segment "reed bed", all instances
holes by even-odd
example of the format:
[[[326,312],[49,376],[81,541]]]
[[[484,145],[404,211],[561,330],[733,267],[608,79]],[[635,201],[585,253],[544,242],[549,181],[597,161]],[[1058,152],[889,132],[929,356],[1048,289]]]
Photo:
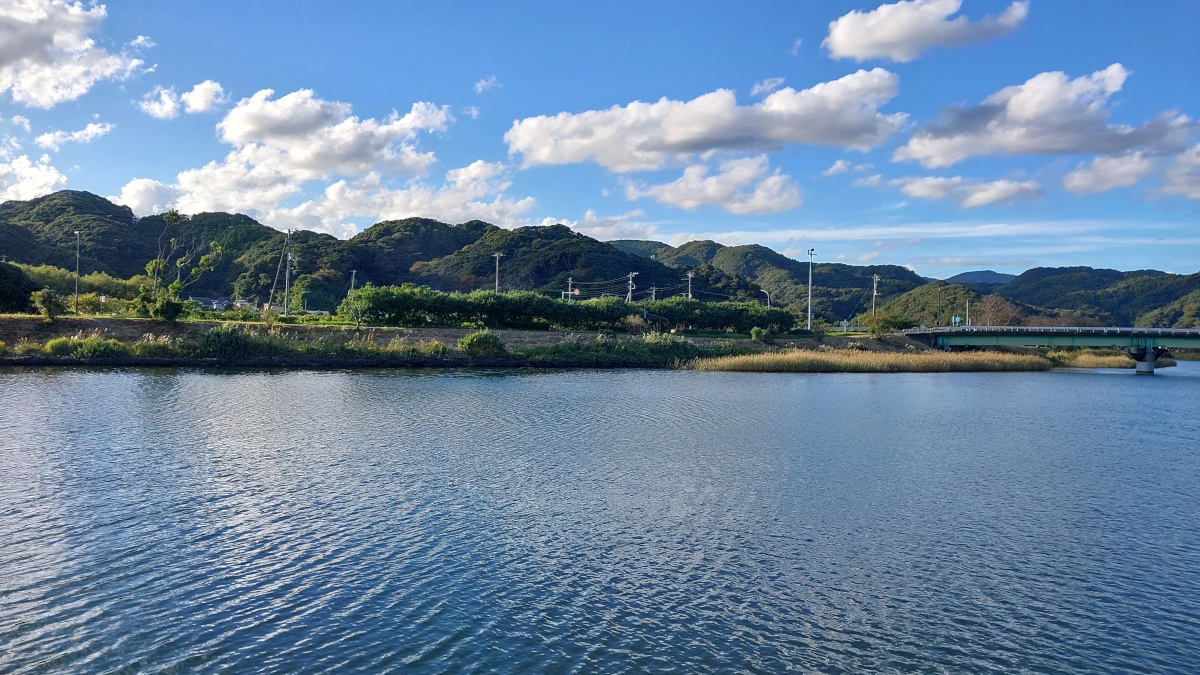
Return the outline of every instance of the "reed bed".
[[[1135,360],[1121,352],[1113,350],[1085,350],[1081,351],[1052,351],[1046,355],[1059,367],[1084,368],[1129,369],[1135,369]],[[1176,365],[1175,359],[1168,357],[1160,357],[1155,364],[1157,368],[1171,367]]]
[[[907,352],[903,353],[856,351],[822,351],[793,349],[783,351],[696,360],[692,365],[693,369],[705,371],[772,372],[795,372],[810,373],[833,372],[858,373],[1036,371],[1051,369],[1054,365],[1050,360],[1034,355],[982,352]]]

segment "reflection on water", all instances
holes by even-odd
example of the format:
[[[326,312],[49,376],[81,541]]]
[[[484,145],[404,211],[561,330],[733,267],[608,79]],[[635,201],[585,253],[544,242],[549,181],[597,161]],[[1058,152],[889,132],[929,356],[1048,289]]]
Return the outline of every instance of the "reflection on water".
[[[1200,499],[1200,364],[1183,362],[1151,378],[1100,372],[916,375],[770,375],[676,372],[260,372],[20,370],[0,372],[0,671],[223,670],[282,672],[344,669],[442,671],[778,671],[789,668],[829,671],[894,670],[1185,671],[1200,660]]]

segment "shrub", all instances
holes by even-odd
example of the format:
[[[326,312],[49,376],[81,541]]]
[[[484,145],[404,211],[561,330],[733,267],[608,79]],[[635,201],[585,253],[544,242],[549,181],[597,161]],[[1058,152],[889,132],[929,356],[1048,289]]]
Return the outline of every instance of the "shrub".
[[[169,298],[164,295],[159,297],[151,309],[151,315],[155,318],[163,320],[170,324],[174,324],[184,310],[184,304]]]
[[[190,354],[199,358],[212,358],[233,361],[242,359],[283,355],[292,350],[279,339],[243,332],[230,325],[226,324],[203,333],[191,345]]]
[[[93,335],[86,338],[73,340],[72,355],[81,358],[89,359],[94,358],[114,358],[129,355],[129,348],[118,340],[102,337],[98,335]]]
[[[60,297],[52,289],[43,289],[33,293],[30,299],[31,303],[44,318],[46,322],[52,322],[65,311],[65,305]]]
[[[44,347],[44,352],[50,355],[57,356],[67,356],[71,354],[73,350],[73,338],[60,337],[49,340]]]
[[[7,355],[9,350],[4,342],[0,340],[0,356]]]
[[[773,344],[774,340],[773,336],[769,330],[756,326],[751,328],[750,333],[751,339],[766,345]]]
[[[169,357],[179,355],[178,340],[173,340],[168,336],[156,336],[153,334],[146,334],[137,342],[132,345],[132,351],[136,356],[145,357]]]
[[[437,340],[430,340],[428,341],[419,341],[415,347],[417,352],[423,356],[430,357],[439,358],[444,356],[448,350],[445,344]]]
[[[40,354],[45,353],[43,346],[38,343],[23,339],[17,343],[14,349],[17,354]]]
[[[469,356],[476,357],[491,357],[504,355],[507,351],[505,346],[499,335],[487,330],[469,334],[460,339],[459,344],[460,351]]]

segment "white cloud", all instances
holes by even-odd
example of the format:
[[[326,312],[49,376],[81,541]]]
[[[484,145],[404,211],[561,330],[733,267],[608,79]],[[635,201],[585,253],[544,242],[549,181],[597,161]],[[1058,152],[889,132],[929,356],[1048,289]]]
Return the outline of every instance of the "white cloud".
[[[788,49],[788,54],[793,56],[797,56],[803,43],[802,38],[796,38],[793,42],[792,46]]]
[[[1093,194],[1118,188],[1131,186],[1146,177],[1153,170],[1154,161],[1141,152],[1135,152],[1130,154],[1110,157],[1097,157],[1087,164],[1081,164],[1075,169],[1064,176],[1063,185],[1066,190],[1079,194]]]
[[[342,237],[353,235],[357,228],[345,221],[358,217],[380,220],[397,219],[414,216],[429,217],[452,223],[478,219],[509,227],[526,223],[520,218],[536,204],[533,198],[511,199],[502,194],[511,184],[503,165],[479,160],[470,165],[447,171],[443,185],[435,187],[417,181],[399,189],[389,189],[381,185],[379,174],[372,174],[355,183],[340,180],[326,187],[322,194],[293,208],[275,209],[264,215],[264,221],[277,227],[292,226],[329,232]]]
[[[769,174],[769,162],[766,156],[726,160],[720,166],[720,173],[708,176],[708,167],[702,164],[688,166],[680,178],[671,183],[641,187],[633,183],[626,184],[626,197],[631,200],[643,197],[650,197],[661,203],[691,210],[703,205],[715,205],[733,214],[775,213],[799,206],[803,200],[801,192],[788,175],[781,174],[779,170]]]
[[[88,34],[98,29],[107,12],[103,5],[84,6],[81,2],[70,3],[63,0],[22,0],[0,3],[0,92],[9,92],[14,101],[33,107],[48,108],[65,101],[74,100],[84,95],[100,80],[123,80],[131,76],[143,62],[123,54],[112,54],[96,46]]]
[[[414,144],[418,133],[445,130],[453,120],[448,108],[417,102],[405,116],[395,112],[383,120],[353,117],[350,104],[319,99],[311,90],[300,90],[275,99],[272,90],[264,90],[238,102],[217,125],[221,139],[234,147],[223,159],[179,173],[172,185],[144,178],[128,182],[117,199],[141,215],[174,207],[184,212],[219,211],[244,212],[274,227],[301,227],[346,236],[355,232],[354,218],[386,219],[417,215],[457,222],[478,217],[498,224],[515,223],[534,203],[533,198],[511,199],[504,194],[511,183],[506,166],[481,161],[447,172],[440,186],[413,179],[396,187],[389,179],[422,176],[435,161],[433,154],[420,152]],[[324,183],[314,197],[305,197],[316,180]],[[287,202],[298,198],[304,200],[294,206]]]
[[[145,113],[157,119],[173,119],[179,114],[180,101],[173,87],[168,89],[157,85],[152,92],[147,93],[137,105]]]
[[[39,135],[35,140],[36,144],[44,148],[58,151],[63,144],[70,142],[86,144],[110,132],[115,126],[109,123],[89,123],[85,128],[74,132],[58,131],[50,132]]]
[[[229,101],[220,83],[211,80],[207,80],[196,85],[189,91],[181,95],[180,98],[185,107],[186,112],[190,114],[206,112]]]
[[[883,182],[882,180],[882,176],[878,174],[855,179],[852,183],[853,186],[866,187],[881,187]]]
[[[973,23],[964,16],[949,18],[961,8],[961,0],[909,0],[880,6],[871,12],[852,11],[830,23],[828,35],[822,43],[835,59],[850,58],[860,61],[876,58],[886,58],[898,62],[911,62],[931,48],[940,46],[957,47],[994,38],[1010,33],[1023,22],[1028,14],[1029,5],[1027,1],[1014,2],[998,16],[987,16]]]
[[[956,106],[943,110],[940,121],[926,126],[893,154],[893,161],[916,160],[926,167],[948,166],[973,156],[993,154],[1008,155],[1035,154],[1115,154],[1139,149],[1155,153],[1173,152],[1179,150],[1196,128],[1196,124],[1184,115],[1166,111],[1139,127],[1111,124],[1105,104],[1110,96],[1121,89],[1128,73],[1120,64],[1113,64],[1104,70],[1074,79],[1061,72],[1042,73],[1019,85],[1009,86],[990,96],[977,106]]]
[[[157,46],[156,42],[148,36],[143,35],[139,35],[127,43],[127,47],[137,51],[149,49]]]
[[[594,161],[613,171],[622,172],[657,169],[670,164],[685,162],[694,154],[715,150],[754,150],[789,143],[804,143],[866,150],[880,143],[907,120],[906,113],[882,114],[877,109],[898,94],[898,77],[879,68],[857,72],[798,92],[790,87],[774,92],[755,105],[739,106],[732,90],[719,90],[686,102],[664,98],[654,103],[636,102],[607,109],[527,118],[516,121],[505,135],[510,154],[522,153],[524,166]]]
[[[1160,193],[1170,195],[1180,195],[1190,199],[1200,199],[1200,145],[1196,145],[1177,157],[1167,172]]]
[[[474,85],[474,90],[479,94],[489,90],[499,88],[503,86],[495,75],[489,75],[488,77],[478,80]]]
[[[473,119],[477,119],[480,113],[480,109],[475,106],[466,106],[462,108],[462,113],[466,115]]]
[[[760,94],[768,94],[784,84],[786,78],[780,77],[768,78],[754,84],[751,89],[751,95],[756,96]]]
[[[26,155],[13,156],[7,148],[0,151],[0,200],[26,200],[41,196],[59,189],[66,184],[68,178],[48,163],[48,158],[44,156],[35,163]],[[16,147],[11,142],[9,147]]]
[[[9,121],[11,123],[22,128],[27,132],[31,132],[31,124],[29,119],[20,115],[13,115]]]
[[[637,220],[645,215],[640,209],[613,216],[600,216],[594,210],[588,209],[581,220],[576,221],[564,219],[545,218],[538,225],[564,224],[585,235],[603,241],[618,239],[648,239],[655,235],[657,229],[655,225],[643,223]]]
[[[120,195],[109,197],[110,201],[130,207],[135,214],[146,215],[163,213],[170,209],[179,196],[179,191],[176,187],[164,184],[155,180],[142,178],[132,180],[122,188]]]
[[[923,199],[954,199],[962,208],[971,208],[994,204],[1002,204],[1035,198],[1043,194],[1040,186],[1035,181],[1023,181],[1001,180],[986,182],[973,181],[959,177],[914,177],[891,180],[888,184],[900,187],[901,191],[909,197]]]
[[[822,176],[831,176],[849,171],[852,167],[852,163],[845,159],[838,159],[827,169],[821,173]]]

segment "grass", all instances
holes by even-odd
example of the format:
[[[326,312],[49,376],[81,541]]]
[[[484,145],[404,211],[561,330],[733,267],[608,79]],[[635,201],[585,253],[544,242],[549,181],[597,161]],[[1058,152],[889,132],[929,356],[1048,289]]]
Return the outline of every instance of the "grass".
[[[1058,367],[1088,368],[1131,369],[1135,368],[1135,360],[1118,350],[1079,350],[1077,351],[1051,351],[1046,355]],[[1156,367],[1171,367],[1176,365],[1175,360],[1169,357],[1162,357],[1156,361]]]
[[[569,341],[547,346],[522,349],[515,352],[517,356],[532,364],[565,364],[594,367],[669,367],[690,362],[698,358],[719,357],[737,353],[743,349],[723,341],[707,345],[698,345],[685,339],[668,334],[651,333],[640,337],[621,339],[602,334],[589,341]]]
[[[1053,362],[1040,356],[983,352],[931,352],[903,353],[856,351],[825,351],[792,349],[783,351],[702,359],[693,362],[692,369],[705,371],[770,372],[799,372],[808,373],[831,372],[860,373],[932,372],[1038,371],[1053,368]]]

